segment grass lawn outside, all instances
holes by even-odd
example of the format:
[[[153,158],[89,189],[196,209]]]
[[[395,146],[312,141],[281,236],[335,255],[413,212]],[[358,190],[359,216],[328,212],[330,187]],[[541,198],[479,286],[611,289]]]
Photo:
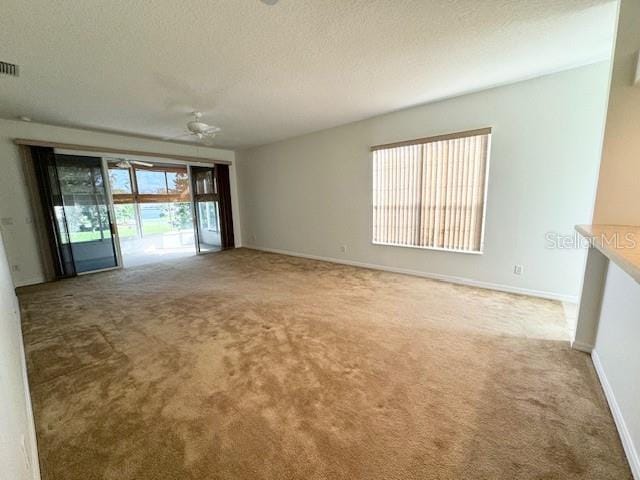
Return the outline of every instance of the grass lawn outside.
[[[181,230],[174,228],[166,219],[143,220],[143,235],[148,235],[168,233],[174,232],[177,233]],[[101,232],[99,230],[86,232],[71,232],[70,237],[72,243],[85,242],[110,238],[110,230],[106,229]],[[118,234],[120,238],[136,237],[136,229],[135,225],[121,224],[118,227]]]

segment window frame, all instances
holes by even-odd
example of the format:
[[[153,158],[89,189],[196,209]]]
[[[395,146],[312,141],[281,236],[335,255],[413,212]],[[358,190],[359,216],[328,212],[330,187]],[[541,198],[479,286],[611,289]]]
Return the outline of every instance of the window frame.
[[[152,167],[133,165],[132,168],[128,169],[132,193],[112,193],[113,204],[144,203],[170,203],[191,202],[191,186],[187,167],[168,165],[155,165]],[[161,172],[164,174],[166,193],[139,193],[136,171],[148,171]],[[187,186],[183,192],[177,193],[169,193],[167,173],[185,173],[185,168],[187,176]],[[115,166],[117,159],[109,159],[107,163],[107,175],[111,169],[118,170],[124,170]]]
[[[494,131],[494,127],[485,127],[458,132],[434,135],[406,141],[402,141],[372,146],[370,148],[368,161],[369,183],[369,234],[370,244],[374,246],[410,248],[410,249],[427,250],[450,253],[473,255],[484,255],[485,251],[485,241],[487,208],[489,184],[492,138]],[[382,242],[374,241],[374,175],[373,171],[374,167],[374,152],[377,150],[387,149],[404,146],[414,145],[474,136],[484,134],[488,134],[487,146],[487,155],[485,165],[485,171],[481,230],[480,237],[480,246],[479,250],[468,250],[429,246],[410,245],[387,242]]]

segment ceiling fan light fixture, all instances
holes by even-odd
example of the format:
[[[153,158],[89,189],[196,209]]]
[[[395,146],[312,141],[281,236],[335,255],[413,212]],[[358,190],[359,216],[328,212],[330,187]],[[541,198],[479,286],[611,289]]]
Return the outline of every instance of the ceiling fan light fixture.
[[[212,140],[222,129],[220,128],[201,121],[202,113],[195,110],[192,114],[194,119],[186,123],[186,127],[187,131],[181,135],[174,137],[169,137],[163,139],[165,140],[175,140],[186,137],[196,137],[199,141]]]
[[[141,166],[144,167],[153,167],[152,163],[136,160],[128,160],[124,159],[114,164],[118,168],[123,168],[130,169],[135,165]]]
[[[131,168],[131,164],[126,160],[122,160],[116,163],[116,167],[121,168]]]
[[[188,122],[187,127],[189,130],[195,133],[205,131],[208,127],[209,129],[209,125],[203,122],[197,121],[190,121],[192,122]]]

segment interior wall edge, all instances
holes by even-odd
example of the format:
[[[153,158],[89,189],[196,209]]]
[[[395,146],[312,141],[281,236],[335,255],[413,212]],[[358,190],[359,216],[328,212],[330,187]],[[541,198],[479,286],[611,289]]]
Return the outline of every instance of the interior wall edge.
[[[3,236],[0,233],[0,466],[2,478],[14,480],[39,480],[40,476],[35,426],[28,379],[26,360],[21,321],[20,305],[11,281]]]
[[[609,382],[603,365],[598,355],[597,350],[594,349],[591,353],[592,362],[609,406],[628,461],[635,480],[640,480],[640,457],[637,450],[623,416],[622,411],[617,401],[612,387]]]
[[[640,48],[640,30],[637,25],[640,20],[640,3],[636,0],[619,0],[618,5],[618,18],[613,49],[610,77],[610,85],[602,150],[592,222],[596,224],[635,225],[640,224],[640,204],[636,201],[638,188],[640,187],[640,163],[636,160],[640,154],[640,138],[637,134],[638,128],[638,111],[640,107],[640,88],[633,82],[638,62],[637,52]]]
[[[583,342],[578,341],[574,341],[571,343],[571,347],[576,350],[581,351],[585,353],[591,354],[593,350],[594,346],[590,344]]]
[[[41,476],[39,464],[39,458],[36,433],[35,428],[35,424],[33,421],[29,426],[29,442],[30,464],[33,480],[40,480]],[[26,360],[26,355],[24,347],[24,342],[22,334],[22,330],[20,330],[20,349],[22,376],[24,385],[25,397],[25,401],[28,417],[34,419],[33,409],[28,378],[28,374]],[[19,305],[16,305],[18,316],[20,316],[20,312]]]

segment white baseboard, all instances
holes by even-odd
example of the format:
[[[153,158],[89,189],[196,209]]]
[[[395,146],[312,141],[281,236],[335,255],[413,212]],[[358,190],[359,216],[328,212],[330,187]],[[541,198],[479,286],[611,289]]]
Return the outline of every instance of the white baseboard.
[[[21,371],[23,382],[23,386],[25,397],[26,414],[28,423],[26,435],[28,438],[25,439],[25,447],[29,456],[29,469],[33,480],[40,480],[41,476],[34,418],[27,371],[26,356],[22,331],[21,318],[21,313],[18,298],[14,296],[14,316],[13,320],[18,322],[18,327],[20,334],[19,340]]]
[[[571,347],[576,350],[591,354],[593,350],[593,345],[578,341],[572,341],[571,343]]]
[[[36,436],[33,411],[29,385],[27,373],[26,360],[22,338],[21,337],[22,372],[24,383],[27,411],[27,416],[31,421],[27,439],[29,447],[30,460],[29,465],[33,480],[40,480],[41,478],[39,462],[39,457]]]
[[[579,299],[575,296],[558,294],[552,292],[540,291],[505,285],[486,282],[460,277],[431,273],[408,269],[381,265],[323,256],[302,253],[286,250],[267,248],[254,245],[244,245],[245,248],[286,255],[341,264],[410,275],[462,285],[530,296],[560,301],[577,303]]]
[[[596,350],[592,350],[591,357],[613,417],[633,475],[635,480],[640,480],[640,460],[636,449],[626,424],[621,410],[617,402],[612,388],[607,378],[602,364],[599,358]]]
[[[44,283],[46,280],[42,277],[31,277],[33,278],[25,279],[20,281],[16,281],[14,284],[16,288],[26,286]]]

